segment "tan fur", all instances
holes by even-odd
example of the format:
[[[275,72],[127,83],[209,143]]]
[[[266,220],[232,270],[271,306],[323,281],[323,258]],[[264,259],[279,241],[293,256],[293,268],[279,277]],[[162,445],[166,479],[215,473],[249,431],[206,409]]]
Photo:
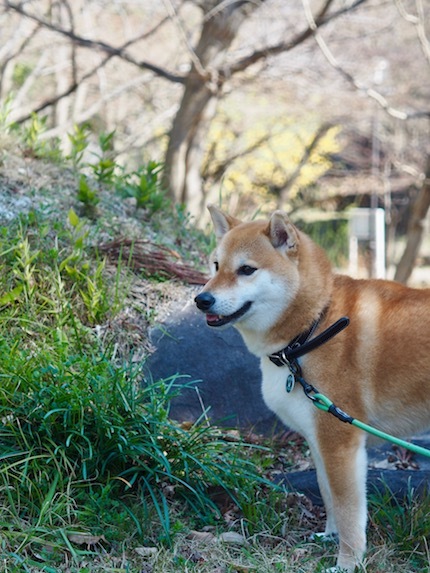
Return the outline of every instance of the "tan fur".
[[[309,444],[317,469],[319,485],[327,510],[326,534],[338,532],[340,543],[337,566],[351,572],[361,561],[365,552],[366,502],[366,435],[358,429],[316,409],[306,397],[299,383],[289,395],[284,391],[288,368],[274,366],[266,356],[283,348],[296,336],[307,329],[323,310],[327,309],[316,333],[321,332],[343,315],[351,318],[349,327],[322,346],[300,359],[304,377],[350,415],[390,433],[406,436],[430,426],[430,290],[412,289],[390,281],[356,280],[333,273],[325,253],[306,236],[295,228],[284,213],[275,212],[269,221],[242,223],[212,206],[210,210],[219,243],[211,259],[213,276],[201,292],[212,295],[215,302],[207,312],[225,315],[232,315],[249,300],[252,304],[249,310],[233,323],[242,335],[250,351],[261,358],[263,396],[268,406],[279,415],[286,425],[303,433]],[[243,265],[257,269],[248,276],[243,274]]]

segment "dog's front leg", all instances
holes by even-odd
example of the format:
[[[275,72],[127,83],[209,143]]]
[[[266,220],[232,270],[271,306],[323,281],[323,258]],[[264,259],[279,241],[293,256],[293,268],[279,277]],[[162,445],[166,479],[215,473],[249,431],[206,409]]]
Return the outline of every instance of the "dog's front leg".
[[[330,488],[324,462],[317,443],[308,438],[308,443],[315,466],[317,474],[317,479],[320,492],[324,504],[326,515],[326,524],[324,532],[319,532],[312,535],[311,540],[332,541],[338,537],[338,532],[333,509],[333,502]]]
[[[318,427],[318,447],[322,462],[322,467],[318,468],[318,459],[314,460],[320,473],[319,481],[322,485],[322,494],[327,500],[328,524],[325,532],[332,533],[336,530],[339,536],[339,551],[337,563],[337,568],[352,572],[362,560],[366,546],[367,503],[366,496],[367,459],[365,444],[365,435],[359,430],[351,426],[345,426],[338,421],[320,417],[320,423]]]

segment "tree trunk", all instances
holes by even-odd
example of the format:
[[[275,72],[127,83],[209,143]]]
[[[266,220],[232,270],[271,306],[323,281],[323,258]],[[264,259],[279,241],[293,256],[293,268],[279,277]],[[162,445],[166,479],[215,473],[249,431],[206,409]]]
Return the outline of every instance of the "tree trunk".
[[[430,156],[428,154],[425,171],[425,178],[413,206],[411,217],[408,227],[407,236],[407,241],[405,249],[396,269],[394,280],[401,282],[406,284],[412,273],[419,251],[421,245],[424,228],[424,224],[430,205]]]
[[[200,170],[205,149],[205,139],[210,123],[214,116],[221,93],[222,83],[220,79],[220,72],[225,56],[241,25],[249,15],[259,4],[254,2],[234,1],[221,3],[217,0],[204,2],[204,21],[199,41],[193,53],[193,62],[185,83],[185,88],[181,103],[171,129],[165,163],[165,184],[172,199],[177,202],[186,204],[191,214],[198,217],[202,211],[204,199]]]

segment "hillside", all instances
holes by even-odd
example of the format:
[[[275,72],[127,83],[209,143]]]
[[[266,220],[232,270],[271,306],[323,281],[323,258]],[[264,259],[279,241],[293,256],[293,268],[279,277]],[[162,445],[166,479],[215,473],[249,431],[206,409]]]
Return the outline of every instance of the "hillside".
[[[117,294],[119,304],[117,313],[108,312],[104,324],[93,325],[101,337],[110,333],[121,346],[126,345],[140,356],[149,350],[147,343],[147,328],[157,318],[161,319],[169,311],[172,302],[185,297],[190,284],[201,284],[205,282],[204,271],[206,263],[207,237],[194,229],[184,213],[169,206],[166,202],[159,211],[150,206],[140,206],[131,191],[123,194],[121,188],[127,177],[120,175],[116,180],[88,179],[93,187],[96,198],[93,205],[79,194],[83,173],[90,172],[87,164],[79,167],[51,152],[28,148],[10,135],[0,142],[0,225],[8,225],[37,216],[44,221],[59,225],[61,232],[52,235],[52,242],[60,241],[73,243],[79,237],[85,251],[96,259],[106,257],[105,275],[115,277],[119,258],[122,291]]]

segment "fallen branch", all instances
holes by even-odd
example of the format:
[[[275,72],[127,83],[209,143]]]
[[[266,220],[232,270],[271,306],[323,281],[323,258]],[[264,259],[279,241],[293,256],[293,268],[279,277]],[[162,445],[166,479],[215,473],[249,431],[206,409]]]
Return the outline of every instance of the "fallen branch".
[[[133,240],[125,238],[119,238],[110,242],[98,245],[98,250],[104,253],[111,259],[116,261],[120,260],[127,261],[131,269],[147,276],[158,276],[167,279],[178,279],[189,284],[196,284],[201,285],[206,283],[208,278],[205,274],[195,269],[182,261],[180,255],[173,250],[165,246],[155,244],[149,241],[141,240]]]

